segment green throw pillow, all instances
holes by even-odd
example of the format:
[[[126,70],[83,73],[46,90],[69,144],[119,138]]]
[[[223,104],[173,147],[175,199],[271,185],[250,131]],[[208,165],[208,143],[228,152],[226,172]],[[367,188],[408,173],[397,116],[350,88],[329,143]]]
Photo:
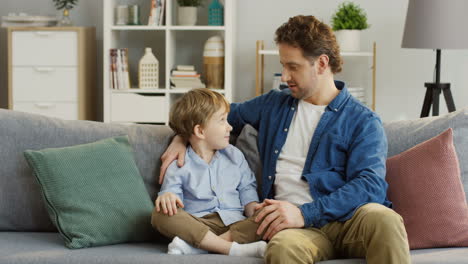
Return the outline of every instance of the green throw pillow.
[[[60,148],[51,148],[38,151],[28,150],[24,152],[26,159],[33,170],[37,180],[40,184],[49,215],[63,237],[68,248],[81,248],[129,242],[148,241],[154,234],[151,225],[151,216],[153,204],[143,182],[135,162],[132,149],[127,136],[120,136],[102,140],[92,143]]]

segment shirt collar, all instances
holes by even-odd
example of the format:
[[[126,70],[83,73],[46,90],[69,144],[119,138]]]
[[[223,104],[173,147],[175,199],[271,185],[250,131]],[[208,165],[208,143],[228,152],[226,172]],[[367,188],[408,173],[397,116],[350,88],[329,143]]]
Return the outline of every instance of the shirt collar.
[[[340,92],[330,103],[327,107],[329,111],[331,111],[338,112],[343,106],[346,101],[349,97],[350,95],[346,85],[345,82],[336,80],[334,81],[335,85]],[[297,107],[299,102],[299,100],[295,98],[294,97],[293,104],[296,108]]]
[[[332,100],[328,106],[328,109],[332,111],[336,112],[340,111],[344,104],[350,96],[349,92],[345,83],[341,81],[335,80],[334,82],[336,87],[340,90],[340,93]]]
[[[219,150],[215,152],[211,160],[210,164],[206,164],[208,163],[200,157],[193,149],[190,145],[188,145],[187,152],[188,155],[190,156],[191,160],[195,161],[197,163],[209,166],[212,165],[215,161],[216,160],[220,158],[220,154],[221,155]]]

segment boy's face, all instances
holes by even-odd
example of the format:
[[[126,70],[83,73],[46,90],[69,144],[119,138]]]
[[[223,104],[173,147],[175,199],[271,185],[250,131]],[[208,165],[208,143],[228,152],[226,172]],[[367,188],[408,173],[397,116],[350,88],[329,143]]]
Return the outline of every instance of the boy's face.
[[[224,107],[223,107],[213,114],[213,115],[208,121],[206,125],[203,129],[204,130],[205,138],[207,144],[210,149],[215,149],[217,150],[225,148],[229,145],[229,138],[232,128],[227,121],[227,117],[228,113]]]

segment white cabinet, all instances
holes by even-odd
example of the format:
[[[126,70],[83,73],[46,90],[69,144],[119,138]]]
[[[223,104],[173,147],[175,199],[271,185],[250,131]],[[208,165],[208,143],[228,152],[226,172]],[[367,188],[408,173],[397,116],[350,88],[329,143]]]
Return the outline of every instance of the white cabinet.
[[[189,89],[174,89],[170,87],[170,80],[171,70],[178,65],[194,65],[197,71],[204,76],[203,61],[203,48],[207,39],[217,34],[224,39],[225,51],[224,88],[214,90],[223,94],[231,102],[234,83],[234,36],[235,0],[220,1],[224,4],[224,26],[208,26],[208,7],[212,0],[204,0],[204,6],[199,8],[197,26],[177,26],[177,0],[166,0],[165,17],[163,25],[159,26],[147,26],[150,2],[145,0],[104,0],[103,15],[103,112],[104,122],[134,122],[162,124],[167,124],[169,111],[175,101]],[[112,89],[110,81],[110,50],[116,48],[128,48],[131,89],[122,90]],[[145,47],[150,47],[159,61],[159,89],[139,89],[138,84],[138,61],[144,55]],[[141,11],[140,21],[144,25],[135,25],[121,26],[115,25],[115,8],[119,5],[132,5],[139,4]]]
[[[8,83],[1,88],[1,96],[8,99],[1,100],[2,107],[14,110],[28,112],[72,120],[82,119],[95,120],[96,91],[95,86],[96,67],[95,28],[71,27],[66,28],[54,27],[11,27],[2,29],[2,43],[7,47],[2,57],[7,58],[6,66]]]

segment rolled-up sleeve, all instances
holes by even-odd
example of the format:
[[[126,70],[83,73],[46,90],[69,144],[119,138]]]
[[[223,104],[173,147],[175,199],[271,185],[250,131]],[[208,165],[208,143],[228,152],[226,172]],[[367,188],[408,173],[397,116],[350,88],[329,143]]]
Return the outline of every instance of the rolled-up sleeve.
[[[166,172],[163,184],[159,193],[158,192],[158,196],[162,195],[163,193],[170,192],[176,194],[182,201],[183,199],[183,193],[182,184],[185,171],[177,167],[176,161],[173,161],[169,167],[168,168]]]
[[[239,167],[241,174],[241,179],[238,188],[240,199],[242,206],[244,206],[252,202],[259,202],[258,194],[256,188],[257,187],[256,182],[255,176],[242,154],[242,160]]]

